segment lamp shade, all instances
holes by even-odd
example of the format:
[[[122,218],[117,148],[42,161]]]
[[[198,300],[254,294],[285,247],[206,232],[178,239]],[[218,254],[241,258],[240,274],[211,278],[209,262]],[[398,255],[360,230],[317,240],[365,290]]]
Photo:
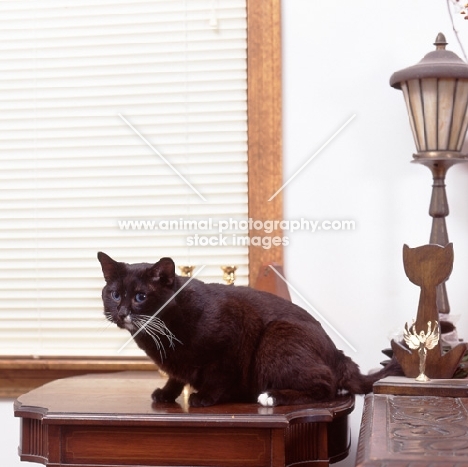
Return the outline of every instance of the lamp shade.
[[[414,139],[418,153],[416,156],[428,157],[435,156],[456,157],[460,156],[468,125],[468,65],[453,52],[445,50],[447,43],[443,34],[439,33],[435,41],[436,50],[428,53],[420,62],[415,65],[396,72],[390,77],[390,86],[403,91]]]

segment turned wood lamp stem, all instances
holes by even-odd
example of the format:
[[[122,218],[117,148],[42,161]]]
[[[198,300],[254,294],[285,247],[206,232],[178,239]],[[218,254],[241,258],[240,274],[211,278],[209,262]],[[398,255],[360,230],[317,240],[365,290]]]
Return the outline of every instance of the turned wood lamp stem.
[[[448,169],[451,165],[447,159],[440,161],[420,161],[431,170],[433,177],[432,193],[429,210],[429,214],[433,219],[429,243],[446,246],[449,242],[445,218],[449,215],[449,209],[446,192],[445,177]],[[450,311],[450,307],[446,287],[446,282],[437,286],[437,308],[440,313],[448,314]]]
[[[446,223],[446,218],[449,214],[449,207],[446,192],[446,188],[445,179],[448,169],[453,165],[460,162],[465,162],[467,159],[463,157],[457,157],[441,159],[435,159],[420,157],[414,159],[414,162],[422,164],[428,167],[431,171],[433,178],[432,192],[429,210],[429,214],[432,218],[432,225],[429,243],[445,246],[449,243],[448,233]],[[437,286],[437,308],[439,313],[446,314],[450,313],[450,306],[447,293],[446,282]]]

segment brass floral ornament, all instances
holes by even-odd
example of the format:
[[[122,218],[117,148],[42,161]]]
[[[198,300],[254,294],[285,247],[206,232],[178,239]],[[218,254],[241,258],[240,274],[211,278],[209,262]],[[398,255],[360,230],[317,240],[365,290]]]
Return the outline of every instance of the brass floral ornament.
[[[235,273],[237,269],[237,266],[231,266],[220,266],[223,271],[223,280],[229,285],[231,285],[235,283],[236,277]]]
[[[192,277],[193,273],[193,270],[197,267],[195,266],[179,266],[179,268],[183,277]]]
[[[418,349],[419,359],[419,375],[415,381],[424,382],[431,380],[425,374],[427,351],[433,349],[438,343],[440,335],[439,332],[439,323],[435,321],[433,330],[431,321],[428,321],[427,334],[422,329],[418,334],[416,330],[416,325],[413,321],[412,327],[408,328],[408,323],[405,324],[404,335],[404,339],[409,348],[414,350]]]

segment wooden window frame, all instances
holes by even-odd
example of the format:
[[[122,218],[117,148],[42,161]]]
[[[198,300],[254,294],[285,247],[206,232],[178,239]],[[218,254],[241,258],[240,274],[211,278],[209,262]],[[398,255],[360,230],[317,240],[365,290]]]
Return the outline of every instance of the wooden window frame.
[[[281,220],[283,210],[281,193],[269,202],[270,196],[275,193],[282,184],[281,51],[281,0],[247,0],[248,136],[248,190],[249,218],[256,220]],[[0,361],[0,397],[15,397],[47,382],[56,379],[88,373],[97,373],[121,371],[157,370],[155,366],[147,357],[135,358],[120,358],[46,357],[42,358],[14,357],[2,357]],[[273,246],[268,249],[257,246],[249,246],[249,274],[250,284],[254,283],[258,272],[263,264],[274,262],[283,264],[283,246]],[[251,231],[248,235],[257,237],[267,235],[263,232]],[[276,230],[267,236],[282,236],[282,231]]]

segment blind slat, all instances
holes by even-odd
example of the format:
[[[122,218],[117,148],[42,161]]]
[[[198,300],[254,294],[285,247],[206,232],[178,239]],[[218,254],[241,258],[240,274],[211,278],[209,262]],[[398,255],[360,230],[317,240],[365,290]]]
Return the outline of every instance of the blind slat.
[[[130,335],[105,321],[100,294],[104,282],[96,254],[103,250],[121,262],[156,262],[161,256],[172,256],[178,265],[206,266],[201,278],[209,282],[222,282],[222,264],[237,264],[238,284],[246,283],[248,272],[248,246],[232,239],[247,237],[245,226],[224,231],[228,246],[189,245],[188,238],[194,235],[218,237],[218,229],[124,228],[122,221],[167,222],[171,220],[218,221],[247,218],[247,156],[246,5],[244,0],[217,0],[215,9],[211,0],[169,1],[91,0],[46,1],[0,2],[0,221],[0,353],[4,355],[114,355]],[[123,115],[208,201],[203,201],[118,115]],[[121,355],[141,355],[135,345],[129,345]]]

